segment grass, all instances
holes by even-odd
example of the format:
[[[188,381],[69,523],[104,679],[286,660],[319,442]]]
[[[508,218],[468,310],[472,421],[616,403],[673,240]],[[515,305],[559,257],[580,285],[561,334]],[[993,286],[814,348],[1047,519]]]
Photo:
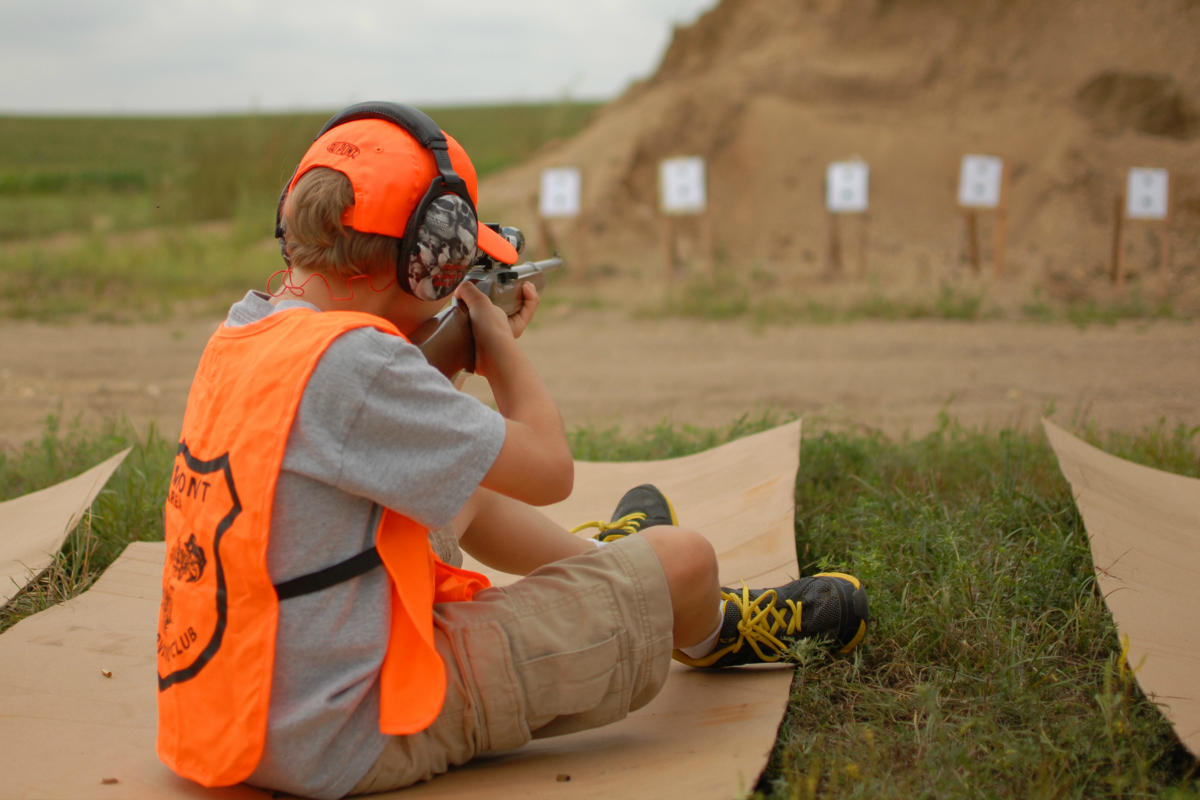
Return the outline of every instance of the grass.
[[[114,236],[91,234],[60,244],[29,243],[0,250],[0,316],[49,322],[83,317],[95,321],[161,320],[182,309],[213,315],[223,311],[250,288],[264,289],[268,276],[283,265],[273,239],[264,239],[251,222],[241,221],[232,224],[165,226],[135,235],[129,234]]]
[[[1123,659],[1121,644],[1094,582],[1085,531],[1052,453],[1040,433],[1015,430],[969,431],[945,416],[938,431],[919,439],[890,440],[877,434],[809,431],[797,480],[797,544],[804,572],[834,568],[854,572],[869,585],[874,619],[869,638],[850,658],[833,658],[813,648],[796,648],[801,664],[775,751],[756,793],[771,798],[843,797],[1200,798],[1200,771],[1152,703],[1141,694]],[[0,461],[0,492],[6,499],[74,475],[131,443],[135,448],[47,575],[0,613],[0,627],[83,590],[129,541],[161,539],[161,508],[173,447],[153,434],[140,438],[119,423],[91,433],[52,422],[42,439]],[[779,421],[766,414],[714,429],[662,425],[640,432],[579,427],[569,435],[575,456],[593,460],[645,460],[685,455],[770,427]],[[1125,459],[1200,478],[1199,428],[1155,428],[1136,433],[1105,432],[1083,426],[1084,438]]]
[[[764,431],[796,418],[792,416],[781,418],[770,411],[757,416],[744,415],[725,427],[707,428],[688,425],[677,426],[667,421],[630,435],[624,434],[619,426],[600,428],[592,426],[579,426],[567,434],[573,454],[577,460],[602,462],[623,461],[642,461],[670,459],[706,450],[745,436]]]
[[[134,541],[154,541],[163,539],[162,511],[166,486],[176,445],[158,436],[153,429],[141,437],[124,422],[110,422],[97,431],[85,431],[76,424],[63,427],[57,417],[50,417],[42,437],[13,454],[0,454],[0,500],[8,500],[57,483],[81,473],[127,447],[134,447],[97,499],[83,521],[70,535],[49,568],[0,610],[0,632],[27,616],[83,593],[127,545]]]
[[[998,309],[984,307],[984,296],[959,290],[944,284],[936,296],[929,300],[892,299],[879,293],[861,298],[843,307],[822,303],[810,298],[795,298],[779,292],[753,289],[726,276],[713,280],[696,280],[685,283],[665,298],[661,306],[652,312],[660,316],[677,316],[709,320],[745,318],[757,324],[778,323],[809,323],[828,324],[867,319],[892,321],[926,319],[970,320],[997,317]]]
[[[940,430],[923,439],[896,442],[877,437],[826,432],[806,439],[797,483],[798,539],[804,571],[837,568],[856,574],[869,585],[875,618],[868,644],[851,658],[835,659],[810,651],[793,687],[793,697],[763,790],[772,797],[1200,797],[1196,763],[1176,741],[1162,715],[1141,694],[1124,664],[1117,634],[1096,587],[1083,525],[1051,451],[1041,436],[1011,430],[992,434],[965,431],[947,419]],[[1115,454],[1176,473],[1200,478],[1197,430],[1157,428],[1135,435],[1085,430],[1085,437]]]
[[[1112,302],[1102,303],[1095,300],[1081,300],[1066,304],[1050,304],[1043,298],[1039,289],[1035,289],[1032,300],[1020,308],[1022,318],[1042,322],[1055,322],[1064,321],[1083,329],[1093,324],[1114,325],[1123,320],[1141,320],[1189,318],[1185,315],[1178,315],[1168,299],[1153,300],[1147,297],[1142,285],[1134,285],[1127,296]]]

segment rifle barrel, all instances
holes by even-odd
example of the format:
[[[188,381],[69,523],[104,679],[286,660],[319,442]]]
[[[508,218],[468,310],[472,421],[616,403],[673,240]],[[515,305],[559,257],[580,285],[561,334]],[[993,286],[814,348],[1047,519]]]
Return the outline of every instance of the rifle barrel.
[[[518,278],[525,278],[531,275],[539,273],[546,273],[563,268],[563,259],[557,256],[552,258],[535,262],[529,262],[512,267],[518,274]]]

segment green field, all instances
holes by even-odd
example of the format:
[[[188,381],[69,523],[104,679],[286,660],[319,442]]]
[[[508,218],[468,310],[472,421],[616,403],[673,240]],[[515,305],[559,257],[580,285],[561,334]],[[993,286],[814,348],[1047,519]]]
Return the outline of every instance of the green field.
[[[279,190],[330,113],[306,114],[168,118],[0,118],[0,217],[0,316],[47,320],[78,316],[117,320],[155,318],[189,308],[205,312],[225,307],[249,286],[259,285],[281,262],[269,242]],[[578,132],[596,110],[597,104],[555,104],[426,109],[439,124],[466,147],[481,177],[524,160],[543,145]]]
[[[1193,320],[1195,316],[1176,309],[1170,299],[1148,296],[1141,286],[1135,286],[1121,299],[1105,301],[1047,302],[1039,292],[1018,308],[1005,310],[990,302],[984,289],[964,290],[944,282],[936,293],[922,299],[892,298],[880,291],[843,304],[823,303],[804,293],[773,291],[770,283],[759,283],[753,275],[737,275],[725,270],[717,279],[697,279],[681,284],[652,313],[657,315],[709,320],[743,319],[755,325],[776,324],[835,324],[862,320],[905,321],[928,319],[965,321],[1014,318],[1036,323],[1068,323],[1082,328],[1092,324],[1114,324],[1122,320]]]
[[[798,551],[804,574],[834,568],[861,576],[871,592],[873,623],[867,640],[851,657],[835,658],[810,647],[795,650],[800,663],[789,709],[759,793],[771,798],[1102,798],[1200,798],[1199,768],[1124,666],[1119,639],[1094,582],[1086,535],[1070,492],[1042,435],[1012,430],[984,433],[963,430],[947,417],[938,431],[915,440],[825,431],[806,435],[796,482]],[[76,474],[131,443],[136,447],[47,575],[0,612],[0,629],[83,590],[129,541],[162,539],[161,509],[174,447],[159,437],[141,439],[119,424],[98,432],[51,429],[19,454],[0,458],[0,500],[13,497]],[[615,429],[576,429],[570,436],[576,457],[594,460],[665,458],[704,449],[776,424],[769,416],[713,430],[662,426],[630,435]],[[1084,437],[1125,459],[1200,478],[1199,429],[1154,429],[1133,435],[1082,430]]]
[[[0,117],[0,139],[7,145],[0,153],[0,240],[26,239],[67,231],[138,229],[163,224],[235,218],[240,212],[270,219],[281,187],[330,113],[158,118],[68,118]],[[433,118],[468,150],[480,176],[522,161],[547,142],[574,134],[592,117],[596,104],[557,104],[425,109]]]

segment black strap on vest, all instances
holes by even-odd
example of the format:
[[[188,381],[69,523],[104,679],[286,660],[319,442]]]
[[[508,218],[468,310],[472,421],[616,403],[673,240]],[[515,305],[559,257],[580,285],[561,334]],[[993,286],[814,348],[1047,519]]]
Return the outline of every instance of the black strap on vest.
[[[364,574],[383,564],[378,551],[375,547],[371,548],[343,561],[326,568],[274,585],[279,601],[320,591]]]

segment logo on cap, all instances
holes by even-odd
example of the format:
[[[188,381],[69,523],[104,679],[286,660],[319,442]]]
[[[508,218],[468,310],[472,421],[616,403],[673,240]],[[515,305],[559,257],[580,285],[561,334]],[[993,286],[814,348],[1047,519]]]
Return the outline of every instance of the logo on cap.
[[[344,156],[353,159],[357,157],[361,151],[357,146],[348,142],[334,142],[327,147],[327,151],[336,155]]]

